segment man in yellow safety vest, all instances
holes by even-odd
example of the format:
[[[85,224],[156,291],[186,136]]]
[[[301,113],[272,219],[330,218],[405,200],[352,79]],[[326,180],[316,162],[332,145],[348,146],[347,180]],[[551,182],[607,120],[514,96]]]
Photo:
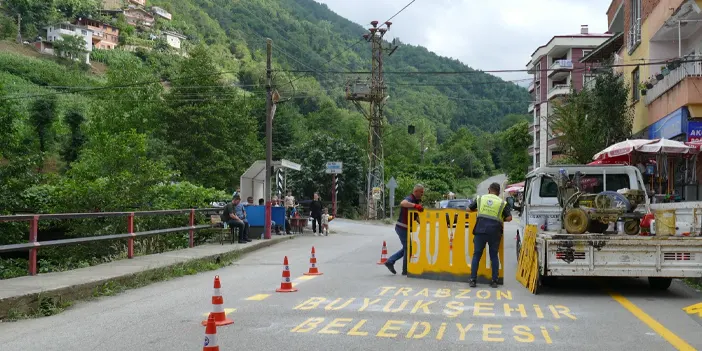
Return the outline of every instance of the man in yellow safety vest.
[[[504,222],[510,222],[512,219],[510,206],[497,195],[501,192],[499,183],[491,183],[488,189],[489,195],[478,196],[476,200],[468,206],[471,212],[478,211],[477,220],[473,230],[474,238],[474,249],[471,267],[470,287],[476,287],[477,274],[479,263],[484,251],[486,245],[489,245],[489,251],[492,273],[492,280],[490,286],[494,288],[498,286],[499,263],[498,250],[503,234],[503,226]]]

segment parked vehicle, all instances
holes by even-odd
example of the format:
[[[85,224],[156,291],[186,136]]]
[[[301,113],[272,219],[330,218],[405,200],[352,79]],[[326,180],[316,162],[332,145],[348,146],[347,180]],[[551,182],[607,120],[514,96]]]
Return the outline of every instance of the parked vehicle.
[[[453,199],[451,200],[445,200],[446,202],[445,207],[441,208],[451,209],[455,209],[465,211],[466,218],[468,218],[468,211],[467,213],[468,208],[473,201],[472,199]],[[457,222],[458,214],[456,214],[452,225],[448,214],[447,215],[447,224],[454,228],[455,228],[455,223]],[[469,225],[467,221],[464,227],[468,228]]]
[[[702,208],[702,202],[651,205],[640,171],[636,167],[619,165],[566,165],[538,168],[526,175],[524,202],[516,238],[516,253],[519,258],[525,225],[532,224],[537,225],[536,248],[542,282],[549,277],[568,276],[648,277],[650,286],[655,289],[667,289],[674,278],[702,277],[702,241],[700,223],[694,216],[696,208]],[[623,189],[643,190],[645,199],[632,210],[644,214],[650,211],[654,214],[656,222],[666,220],[668,224],[656,223],[655,228],[683,228],[670,235],[672,231],[651,236],[617,234],[610,229],[598,234],[601,228],[590,229],[584,234],[568,234],[562,227],[562,210],[558,200],[559,190],[554,178],[563,169],[572,177],[578,170],[590,188],[590,193],[615,192]],[[670,225],[670,216],[674,218]]]

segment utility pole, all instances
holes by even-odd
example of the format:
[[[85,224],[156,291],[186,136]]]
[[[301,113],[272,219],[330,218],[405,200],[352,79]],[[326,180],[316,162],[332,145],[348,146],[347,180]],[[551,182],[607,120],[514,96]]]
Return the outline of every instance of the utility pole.
[[[18,13],[17,18],[17,35],[16,40],[18,44],[22,44],[23,40],[22,41],[21,28],[21,14]]]
[[[272,156],[272,126],[274,109],[272,87],[272,40],[269,38],[266,39],[267,48],[266,69],[266,88],[267,92],[266,105],[266,165],[264,187],[264,197],[266,204],[264,229],[265,227],[265,238],[270,240],[271,236],[272,203],[271,202],[271,176],[273,175]]]
[[[350,82],[347,88],[347,99],[352,101],[366,117],[369,122],[368,155],[367,200],[367,219],[385,218],[385,200],[384,191],[385,187],[384,174],[384,157],[382,140],[383,118],[384,105],[387,98],[387,87],[384,82],[383,67],[383,37],[393,23],[385,22],[386,28],[378,28],[378,21],[372,21],[369,33],[362,35],[367,42],[371,42],[372,60],[370,87],[358,80],[354,83]],[[370,112],[368,112],[360,105],[360,101],[370,102]],[[396,45],[389,54],[392,54],[397,47]]]

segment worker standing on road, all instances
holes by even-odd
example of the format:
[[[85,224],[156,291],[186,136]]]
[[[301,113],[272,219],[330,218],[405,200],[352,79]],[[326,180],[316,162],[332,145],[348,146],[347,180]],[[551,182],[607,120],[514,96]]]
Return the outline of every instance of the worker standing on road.
[[[474,249],[471,267],[470,287],[476,287],[477,275],[480,259],[484,251],[486,245],[489,245],[489,253],[492,271],[492,280],[490,286],[494,288],[498,287],[499,264],[498,249],[503,236],[503,223],[512,221],[511,211],[507,203],[497,196],[500,192],[500,185],[497,183],[491,183],[488,189],[489,195],[478,196],[476,200],[469,205],[469,210],[474,213],[477,209],[477,220],[473,231],[474,237],[473,241],[474,245]]]
[[[398,220],[395,227],[395,230],[400,240],[402,247],[399,251],[394,254],[386,261],[385,265],[393,274],[397,274],[393,264],[399,259],[403,259],[403,264],[402,275],[407,275],[407,238],[408,228],[411,232],[411,222],[408,226],[408,210],[413,208],[421,212],[423,208],[421,204],[421,200],[424,193],[424,186],[418,183],[414,188],[412,193],[403,200],[400,204],[401,209]]]

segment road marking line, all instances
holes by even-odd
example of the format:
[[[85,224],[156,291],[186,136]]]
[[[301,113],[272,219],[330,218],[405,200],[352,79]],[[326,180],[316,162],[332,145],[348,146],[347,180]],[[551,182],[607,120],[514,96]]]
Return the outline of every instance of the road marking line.
[[[303,281],[310,280],[316,278],[316,276],[302,276],[295,279],[297,281]]]
[[[696,314],[700,317],[702,317],[702,302],[686,307],[684,307],[683,310],[687,313],[691,315],[695,315]]]
[[[271,295],[269,294],[257,294],[250,297],[246,298],[246,300],[253,301],[261,301],[265,299]]]
[[[609,293],[612,298],[619,303],[636,317],[650,327],[655,332],[662,337],[678,350],[686,350],[693,351],[697,350],[671,331],[647,314],[633,303],[618,293],[609,291]]]
[[[225,316],[237,310],[234,308],[224,308]],[[209,316],[210,312],[206,312],[208,313],[205,313],[202,315],[206,317]]]

